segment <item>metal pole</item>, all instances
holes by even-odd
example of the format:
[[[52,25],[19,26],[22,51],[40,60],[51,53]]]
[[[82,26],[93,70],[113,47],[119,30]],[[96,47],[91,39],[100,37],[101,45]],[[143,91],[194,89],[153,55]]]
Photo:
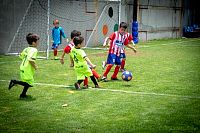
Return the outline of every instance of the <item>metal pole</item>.
[[[47,17],[47,44],[46,55],[46,59],[50,58],[49,57],[49,42],[50,36],[49,38],[50,34],[49,36],[49,31],[50,17],[50,0],[48,0],[48,4]]]

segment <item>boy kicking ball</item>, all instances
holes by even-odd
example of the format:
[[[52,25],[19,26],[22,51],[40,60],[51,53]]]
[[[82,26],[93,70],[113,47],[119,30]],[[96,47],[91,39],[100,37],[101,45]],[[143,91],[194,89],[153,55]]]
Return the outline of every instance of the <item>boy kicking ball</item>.
[[[92,73],[91,69],[88,66],[88,65],[92,67],[93,68],[97,67],[95,66],[97,65],[92,64],[88,57],[87,57],[85,52],[81,49],[81,46],[83,42],[84,38],[80,36],[78,37],[74,37],[73,41],[75,46],[75,47],[71,49],[70,55],[72,58],[74,62],[74,68],[77,75],[77,80],[78,80],[74,85],[76,89],[81,89],[80,86],[80,85],[84,80],[85,78],[90,77],[93,82],[95,86],[95,88],[99,88],[99,86],[95,78]]]
[[[38,46],[39,42],[39,36],[37,34],[29,33],[26,37],[26,39],[29,45],[29,47],[25,48],[20,55],[20,57],[22,60],[22,62],[20,66],[20,73],[21,81],[15,80],[11,80],[8,89],[10,90],[14,85],[18,84],[24,86],[24,88],[21,94],[20,93],[20,98],[25,98],[27,97],[26,93],[29,88],[29,87],[33,87],[34,79],[33,77],[36,69],[37,71],[37,67],[38,68],[35,61],[36,61],[38,50],[35,48]]]

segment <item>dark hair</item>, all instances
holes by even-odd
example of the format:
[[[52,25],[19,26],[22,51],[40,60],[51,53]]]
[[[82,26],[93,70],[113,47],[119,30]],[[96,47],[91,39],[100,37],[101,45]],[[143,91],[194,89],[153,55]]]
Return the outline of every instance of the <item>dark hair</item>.
[[[125,29],[128,27],[127,24],[128,23],[122,22],[120,24],[120,29],[121,27]]]
[[[84,39],[82,36],[77,36],[75,37],[74,37],[73,41],[75,46],[77,46],[77,45],[82,43]]]
[[[29,33],[26,37],[26,39],[28,43],[28,44],[32,45],[32,43],[37,41],[38,39],[39,41],[39,36],[37,34]]]
[[[71,39],[75,38],[74,37],[82,35],[81,34],[81,32],[76,30],[73,30],[71,33]]]

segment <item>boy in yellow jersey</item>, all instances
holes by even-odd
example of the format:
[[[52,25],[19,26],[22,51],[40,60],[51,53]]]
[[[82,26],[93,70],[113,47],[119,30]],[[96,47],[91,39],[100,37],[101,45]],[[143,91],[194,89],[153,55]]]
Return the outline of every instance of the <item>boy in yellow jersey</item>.
[[[26,37],[26,39],[29,45],[29,47],[25,48],[20,55],[20,57],[22,60],[22,62],[20,66],[20,73],[21,81],[15,80],[11,80],[9,86],[9,91],[14,85],[18,84],[24,86],[24,88],[21,94],[20,93],[20,98],[25,98],[27,97],[26,93],[29,87],[33,87],[34,80],[33,75],[34,77],[35,70],[37,70],[37,66],[35,62],[35,61],[37,57],[38,50],[35,48],[38,46],[39,42],[39,36],[37,34],[29,33]]]
[[[76,47],[72,48],[70,53],[69,53],[72,58],[74,62],[74,68],[77,75],[77,79],[78,81],[74,84],[76,89],[81,89],[80,86],[80,85],[83,81],[85,78],[90,77],[93,82],[95,86],[95,88],[99,88],[99,86],[94,76],[93,75],[91,70],[88,66],[88,65],[92,67],[91,68],[95,68],[97,66],[93,64],[92,64],[88,57],[87,57],[85,52],[81,49],[81,45],[83,42],[84,38],[80,36],[78,37],[74,37],[73,41],[75,46]]]

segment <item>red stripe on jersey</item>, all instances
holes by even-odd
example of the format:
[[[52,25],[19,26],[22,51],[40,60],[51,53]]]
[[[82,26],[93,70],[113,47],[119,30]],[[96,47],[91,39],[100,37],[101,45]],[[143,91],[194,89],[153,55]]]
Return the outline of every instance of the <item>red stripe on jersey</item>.
[[[126,34],[120,34],[119,32],[115,32],[111,34],[109,38],[110,38],[111,42],[110,43],[109,53],[114,54],[118,56],[120,56],[121,50],[122,48],[123,50],[124,45],[125,45],[129,44],[127,43],[127,39]]]

